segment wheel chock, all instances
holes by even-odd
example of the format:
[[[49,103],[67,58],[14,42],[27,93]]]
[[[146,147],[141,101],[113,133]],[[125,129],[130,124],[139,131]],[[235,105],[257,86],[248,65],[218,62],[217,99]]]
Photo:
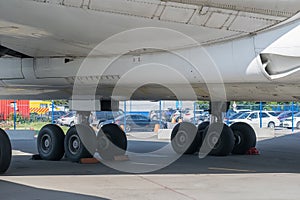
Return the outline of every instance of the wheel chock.
[[[117,155],[119,156],[114,156],[114,161],[128,161],[129,159],[130,158],[126,155]]]
[[[96,164],[101,162],[96,158],[81,158],[79,162],[81,164]],[[114,156],[113,160],[116,161],[128,161],[129,159],[130,158],[126,155],[120,155],[118,156]]]
[[[250,148],[246,153],[246,155],[259,155],[260,154],[258,150],[254,147],[252,148]]]
[[[79,163],[82,164],[96,164],[101,162],[97,159],[95,158],[81,158]]]

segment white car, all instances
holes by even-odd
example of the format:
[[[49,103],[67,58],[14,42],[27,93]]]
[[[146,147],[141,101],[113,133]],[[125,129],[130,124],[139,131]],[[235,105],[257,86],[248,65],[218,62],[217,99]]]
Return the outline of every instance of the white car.
[[[292,117],[290,117],[286,118],[283,122],[283,127],[288,128],[292,128],[293,126],[298,129],[300,129],[300,111],[298,114],[297,112],[294,116],[294,121],[292,125]]]
[[[230,125],[231,124],[238,122],[244,122],[249,124],[253,126],[259,127],[260,125],[260,111],[253,111],[251,112],[247,112],[242,114],[242,115],[235,119],[229,121]],[[274,116],[274,112],[270,111],[262,111],[261,115],[262,117],[262,127],[276,128],[274,127],[279,126],[280,126],[280,120],[276,117]]]
[[[57,120],[57,124],[59,124],[63,126],[71,126],[75,125],[75,121],[76,113],[74,112],[70,112],[65,115],[61,117]]]

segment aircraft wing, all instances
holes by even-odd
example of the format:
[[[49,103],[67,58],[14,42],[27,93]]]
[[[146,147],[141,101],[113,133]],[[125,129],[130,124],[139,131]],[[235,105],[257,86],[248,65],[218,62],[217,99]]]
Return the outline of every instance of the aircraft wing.
[[[8,48],[32,57],[69,56],[86,56],[96,45],[115,34],[132,29],[147,27],[154,27],[167,28],[178,31],[191,37],[201,44],[212,44],[253,34],[277,25],[289,19],[297,14],[300,9],[299,2],[291,0],[287,1],[269,0],[264,1],[256,0],[213,0],[209,1],[199,0],[161,0],[92,0],[88,1],[84,0],[9,0],[0,0],[0,27],[1,45]]]

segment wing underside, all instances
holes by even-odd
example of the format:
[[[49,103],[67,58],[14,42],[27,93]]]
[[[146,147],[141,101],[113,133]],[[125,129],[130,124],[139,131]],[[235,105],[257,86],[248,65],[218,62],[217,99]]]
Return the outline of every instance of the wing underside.
[[[286,4],[281,1],[249,1],[217,0],[207,1],[195,0],[191,1],[185,0],[173,0],[169,1],[149,0],[92,0],[88,1],[82,0],[50,0],[45,1],[41,0],[37,1],[33,0],[12,0],[8,1],[2,0],[0,4],[0,44],[8,48],[33,57],[68,56],[85,56],[98,44],[115,34],[137,28],[150,27],[166,28],[174,30],[191,37],[201,44],[211,44],[246,36],[264,30],[281,23],[295,15],[300,8],[298,1],[288,1]],[[179,48],[174,40],[164,47],[167,48]],[[109,53],[114,53],[112,49]]]

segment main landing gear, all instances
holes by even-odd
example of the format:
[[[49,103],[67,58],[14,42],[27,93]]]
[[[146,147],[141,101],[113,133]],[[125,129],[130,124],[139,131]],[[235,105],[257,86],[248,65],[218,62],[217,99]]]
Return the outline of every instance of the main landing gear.
[[[64,155],[69,161],[76,162],[82,158],[91,157],[98,155],[103,159],[113,159],[115,156],[124,155],[127,149],[127,139],[123,130],[118,126],[114,124],[109,124],[102,126],[96,134],[94,129],[89,126],[88,119],[90,112],[79,112],[81,121],[80,124],[70,127],[65,135],[59,126],[55,125],[47,125],[42,128],[39,134],[37,143],[39,153],[42,159],[47,160],[60,160]],[[193,154],[196,152],[217,156],[226,156],[230,154],[245,154],[248,150],[256,145],[256,136],[252,127],[244,123],[236,123],[229,127],[223,123],[223,115],[227,110],[229,104],[221,102],[211,102],[211,115],[210,122],[204,122],[197,127],[191,123],[183,122],[175,126],[171,135],[171,144],[175,152],[179,154]],[[8,152],[6,147],[6,151],[0,150],[3,152]],[[2,163],[4,159],[0,160]]]
[[[79,111],[78,116],[79,124],[70,127],[65,135],[61,128],[58,126],[53,124],[49,124],[43,127],[40,131],[37,140],[38,151],[41,158],[45,160],[60,160],[64,156],[69,160],[73,162],[78,162],[82,158],[87,158],[95,156],[96,153],[103,159],[109,160],[114,158],[116,156],[124,155],[127,149],[127,139],[124,131],[120,127],[115,124],[108,124],[101,127],[97,134],[92,127],[89,126],[89,120],[90,112],[83,111]],[[110,105],[108,102],[106,105]]]
[[[211,115],[210,122],[204,122],[200,124],[197,129],[194,124],[185,122],[176,125],[173,130],[171,136],[171,143],[174,151],[179,154],[193,154],[196,152],[203,154],[207,154],[217,156],[226,156],[230,154],[244,154],[251,148],[256,146],[256,136],[255,132],[252,127],[245,123],[236,123],[229,127],[223,123],[223,115],[227,110],[230,104],[221,102],[213,102],[210,104],[211,110],[210,109]]]

